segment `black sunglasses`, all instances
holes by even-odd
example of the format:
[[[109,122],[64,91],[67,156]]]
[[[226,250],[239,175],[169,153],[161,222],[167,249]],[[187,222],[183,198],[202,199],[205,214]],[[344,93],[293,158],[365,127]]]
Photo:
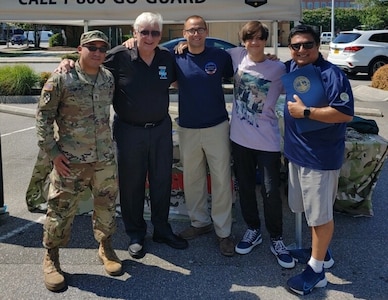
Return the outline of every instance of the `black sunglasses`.
[[[315,43],[316,42],[308,42],[304,43],[298,43],[290,44],[290,46],[293,50],[297,51],[301,50],[300,49],[302,45],[304,49],[312,49],[314,47]]]
[[[106,46],[96,47],[98,46],[92,45],[83,45],[83,47],[86,47],[89,51],[94,52],[98,50],[102,53],[106,53],[108,51],[108,47]]]
[[[143,30],[139,32],[142,36],[149,36],[151,34],[152,37],[158,37],[162,34],[161,33],[160,31],[152,30],[153,31],[147,30]]]

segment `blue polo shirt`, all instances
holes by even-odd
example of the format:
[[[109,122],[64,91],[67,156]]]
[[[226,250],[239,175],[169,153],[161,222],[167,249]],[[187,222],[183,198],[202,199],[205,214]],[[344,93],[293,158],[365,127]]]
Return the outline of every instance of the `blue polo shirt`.
[[[299,133],[296,127],[295,119],[290,116],[286,101],[284,109],[285,132],[284,137],[284,155],[290,161],[300,166],[318,170],[336,170],[341,168],[344,159],[346,123],[337,123],[332,126],[311,132]],[[330,106],[349,116],[353,116],[354,112],[354,100],[351,87],[349,81],[344,73],[339,68],[327,61],[320,55],[318,59],[314,64],[321,71],[322,79],[329,105]],[[295,61],[289,61],[287,69],[291,72],[297,68]]]
[[[223,50],[207,46],[201,54],[191,54],[186,50],[182,55],[176,54],[175,59],[177,66],[177,74],[179,89],[179,126],[187,128],[206,128],[214,126],[228,120],[228,113],[225,106],[225,100],[222,85],[222,79],[232,77],[233,75],[233,67],[231,58],[229,54]]]

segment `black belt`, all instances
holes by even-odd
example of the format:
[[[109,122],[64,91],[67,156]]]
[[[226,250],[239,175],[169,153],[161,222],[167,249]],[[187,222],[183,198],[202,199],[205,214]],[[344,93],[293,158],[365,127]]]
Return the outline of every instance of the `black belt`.
[[[162,119],[162,120],[155,122],[147,122],[143,123],[131,122],[124,122],[132,126],[146,128],[151,128],[159,126],[165,119]]]

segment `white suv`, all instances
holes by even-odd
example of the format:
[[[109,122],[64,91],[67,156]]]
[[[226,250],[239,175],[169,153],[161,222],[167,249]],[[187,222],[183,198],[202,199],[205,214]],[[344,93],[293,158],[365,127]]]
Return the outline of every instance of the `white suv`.
[[[366,73],[370,76],[373,76],[374,72],[380,67],[388,63],[388,30],[379,30],[361,31],[356,30],[352,31],[343,31],[331,42],[329,48],[328,61],[336,65],[348,74]]]

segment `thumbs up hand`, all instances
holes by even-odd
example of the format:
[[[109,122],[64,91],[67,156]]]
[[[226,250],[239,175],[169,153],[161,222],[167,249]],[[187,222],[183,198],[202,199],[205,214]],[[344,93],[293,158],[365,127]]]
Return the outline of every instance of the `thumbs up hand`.
[[[293,98],[295,101],[296,102],[290,101],[287,102],[288,110],[291,116],[295,118],[304,118],[304,110],[306,107],[305,105],[299,96],[294,94],[293,97]]]

